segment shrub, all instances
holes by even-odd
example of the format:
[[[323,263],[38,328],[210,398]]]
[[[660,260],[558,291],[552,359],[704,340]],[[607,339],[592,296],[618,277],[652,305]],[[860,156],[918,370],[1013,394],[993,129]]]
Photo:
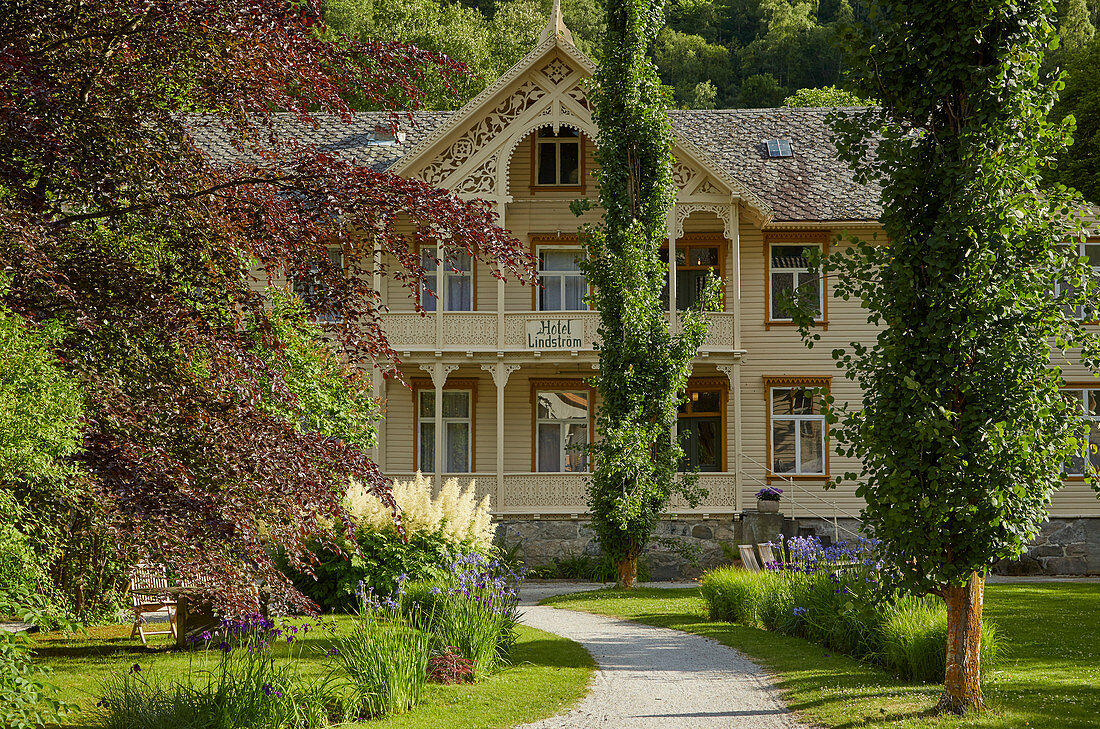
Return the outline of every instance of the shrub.
[[[945,675],[947,627],[946,613],[938,598],[905,598],[889,609],[882,626],[882,650],[881,663],[890,670],[904,677],[923,682],[940,682]],[[994,662],[1001,651],[1000,638],[994,624],[987,621],[982,625],[980,661],[984,664]]]
[[[704,598],[708,605],[708,613],[711,620],[733,622],[755,627],[762,627],[761,615],[765,598],[775,577],[772,573],[751,571],[733,567],[721,567],[706,573],[701,580],[701,590]]]
[[[441,566],[450,562],[449,554],[473,552],[487,555],[494,552],[488,496],[476,503],[474,481],[461,490],[456,479],[448,479],[438,496],[433,497],[431,480],[418,475],[411,481],[393,483],[394,494],[401,511],[407,538],[402,538],[393,523],[391,514],[376,498],[360,486],[354,484],[348,491],[346,505],[355,522],[355,537],[358,553],[350,543],[338,543],[344,554],[313,545],[318,562],[313,566],[313,575],[300,573],[283,563],[283,570],[301,592],[314,600],[323,611],[351,612],[358,608],[356,595],[362,584],[371,595],[386,596],[394,592],[401,576],[416,580],[433,578],[441,574]]]
[[[528,577],[536,579],[554,579],[587,580],[595,582],[614,582],[617,578],[617,572],[613,562],[607,555],[594,556],[588,555],[577,555],[570,557],[553,559],[549,564],[529,569],[526,573]],[[644,559],[638,562],[637,580],[643,582],[651,580],[651,573]]]
[[[8,729],[31,729],[57,722],[75,711],[76,707],[56,700],[56,688],[49,683],[50,669],[33,663],[31,659],[31,643],[25,635],[0,630],[0,725]],[[0,615],[12,615],[35,624],[43,624],[47,604],[40,595],[32,595],[24,585],[15,585],[0,593]],[[66,628],[71,629],[76,626],[65,624]]]
[[[710,619],[739,623],[813,640],[835,651],[880,664],[905,679],[931,682],[943,680],[946,656],[946,608],[937,597],[903,598],[893,602],[877,598],[876,588],[882,579],[883,565],[874,558],[874,543],[865,541],[852,545],[842,543],[826,548],[813,538],[792,540],[778,546],[781,562],[766,571],[748,571],[730,566],[709,571],[700,582]],[[987,622],[982,633],[982,662],[991,662],[1000,651],[995,627]]]
[[[456,478],[446,480],[437,496],[433,496],[432,480],[418,472],[412,481],[397,481],[393,483],[392,494],[398,506],[404,528],[411,534],[423,532],[437,534],[449,543],[464,545],[471,549],[484,553],[492,546],[493,530],[491,522],[491,502],[489,494],[478,502],[475,483],[472,479],[465,488],[460,488]],[[345,501],[348,510],[361,526],[383,531],[394,530],[392,514],[382,503],[359,484],[354,484],[349,488]]]
[[[464,683],[475,680],[472,661],[462,657],[457,648],[453,646],[445,646],[442,650],[435,652],[428,661],[428,677],[430,682],[444,684]]]
[[[448,543],[440,534],[424,532],[411,532],[406,543],[395,530],[378,530],[369,527],[358,529],[356,536],[360,554],[353,554],[349,545],[344,549],[349,555],[342,555],[329,551],[320,551],[314,569],[315,577],[285,569],[297,588],[316,602],[323,612],[352,612],[358,608],[357,593],[362,585],[373,594],[383,596],[392,594],[396,588],[399,576],[406,575],[414,579],[430,578],[439,574],[441,565],[447,562],[447,552],[461,547]]]

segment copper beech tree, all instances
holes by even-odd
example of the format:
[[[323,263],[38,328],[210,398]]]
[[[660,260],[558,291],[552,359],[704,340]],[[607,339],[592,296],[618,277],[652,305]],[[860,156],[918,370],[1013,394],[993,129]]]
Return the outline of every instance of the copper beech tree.
[[[1100,288],[1079,248],[1085,227],[1079,197],[1064,188],[1044,188],[1038,173],[1067,143],[1069,126],[1047,120],[1060,83],[1039,75],[1044,49],[1054,46],[1054,2],[985,0],[962,4],[875,0],[850,44],[850,76],[860,96],[877,98],[881,105],[837,114],[838,147],[863,182],[881,184],[885,241],[872,243],[854,238],[823,264],[837,296],[861,301],[880,331],[871,347],[857,343],[832,354],[865,394],[860,404],[830,416],[839,453],[863,462],[856,493],[867,501],[861,518],[868,535],[879,538],[897,572],[895,588],[943,597],[947,614],[946,676],[938,710],[958,713],[983,707],[979,660],[985,575],[995,560],[1016,558],[1036,535],[1070,459],[1081,459],[1087,444],[1080,409],[1063,396],[1062,377],[1052,358],[1052,344],[1095,371],[1100,367],[1100,338],[1084,323],[1096,319]],[[818,337],[803,329],[811,345]]]
[[[85,482],[81,495],[56,506],[73,542],[104,539],[125,560],[147,558],[167,562],[182,574],[209,581],[209,593],[222,609],[240,612],[257,608],[257,585],[299,606],[306,603],[272,564],[276,548],[299,568],[309,561],[308,542],[329,543],[347,522],[340,500],[350,479],[359,479],[387,502],[388,486],[367,453],[377,412],[362,370],[393,356],[380,325],[380,295],[370,287],[376,249],[400,264],[382,272],[405,284],[415,299],[422,269],[410,246],[417,240],[447,241],[488,263],[496,275],[530,278],[530,261],[484,206],[415,180],[385,174],[281,130],[311,128],[318,112],[351,119],[345,99],[355,96],[385,110],[415,109],[425,77],[455,78],[464,68],[445,58],[399,44],[335,37],[324,29],[318,1],[260,0],[7,0],[0,8],[0,246],[4,305],[31,326],[62,326],[55,353],[84,396],[83,449],[74,459]],[[295,308],[267,288],[288,278],[309,281],[304,302],[337,355],[328,358]],[[230,143],[233,154],[214,158],[195,141],[199,128]],[[302,363],[341,392],[317,393],[295,368]],[[334,401],[346,409],[339,418],[323,412]],[[326,256],[337,245],[344,251],[342,266]]]

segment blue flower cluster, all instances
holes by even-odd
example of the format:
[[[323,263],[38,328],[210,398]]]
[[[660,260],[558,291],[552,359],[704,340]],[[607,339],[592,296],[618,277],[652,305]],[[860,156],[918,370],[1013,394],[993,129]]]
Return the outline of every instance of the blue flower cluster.
[[[257,614],[253,614],[238,618],[223,619],[217,627],[188,637],[188,643],[200,644],[228,653],[235,647],[242,647],[250,653],[262,652],[268,649],[273,641],[282,639],[291,644],[301,635],[308,634],[313,626],[308,621],[300,625],[284,622],[279,628],[273,619]]]
[[[456,556],[450,570],[454,578],[454,586],[447,590],[447,595],[458,595],[475,601],[496,612],[502,613],[513,609],[519,600],[518,590],[523,578],[521,573],[509,569],[498,560],[489,560],[480,554],[470,553]]]
[[[856,568],[873,573],[880,572],[884,566],[879,549],[881,541],[859,537],[853,541],[840,541],[825,547],[818,536],[785,538],[781,533],[777,541],[770,544],[775,550],[777,561],[765,563],[765,569],[781,572],[797,572],[807,574],[813,574],[825,571],[834,572],[838,569],[849,568]]]

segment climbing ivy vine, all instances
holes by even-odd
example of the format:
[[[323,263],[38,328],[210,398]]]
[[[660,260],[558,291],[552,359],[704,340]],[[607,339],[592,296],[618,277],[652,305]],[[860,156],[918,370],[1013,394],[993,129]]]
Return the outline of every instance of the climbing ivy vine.
[[[581,231],[589,255],[584,267],[600,319],[599,374],[593,379],[602,400],[597,415],[598,442],[590,449],[593,471],[588,493],[593,527],[602,548],[617,565],[619,584],[632,588],[636,577],[637,561],[671,495],[678,490],[696,504],[699,494],[691,479],[676,475],[683,449],[673,439],[677,409],[691,370],[691,363],[707,332],[702,310],[716,303],[717,281],[698,307],[681,315],[681,332],[672,334],[661,294],[668,273],[659,253],[666,236],[666,212],[675,200],[671,178],[672,136],[658,75],[647,53],[665,17],[663,0],[604,0],[607,28],[594,92],[594,119],[599,129],[597,160],[602,224]]]
[[[978,0],[963,4],[874,0],[865,23],[850,37],[848,66],[856,92],[882,103],[858,114],[840,113],[834,119],[839,149],[863,182],[882,185],[884,243],[851,240],[822,264],[837,296],[862,301],[871,323],[882,327],[873,346],[855,343],[832,354],[865,394],[862,404],[830,414],[839,453],[863,462],[856,493],[865,499],[863,529],[881,540],[897,568],[897,588],[942,596],[948,608],[947,670],[939,710],[960,712],[983,707],[978,658],[985,575],[995,560],[1018,557],[1044,521],[1053,491],[1062,484],[1065,463],[1085,450],[1082,411],[1063,396],[1059,363],[1081,358],[1094,372],[1100,362],[1100,338],[1083,322],[1096,319],[1100,288],[1079,250],[1083,227],[1078,199],[1063,187],[1043,189],[1037,171],[1068,142],[1068,125],[1050,123],[1047,117],[1061,83],[1040,77],[1044,49],[1055,46],[1053,1]],[[807,325],[802,332],[811,344],[819,338]],[[1073,355],[1052,359],[1052,346]]]

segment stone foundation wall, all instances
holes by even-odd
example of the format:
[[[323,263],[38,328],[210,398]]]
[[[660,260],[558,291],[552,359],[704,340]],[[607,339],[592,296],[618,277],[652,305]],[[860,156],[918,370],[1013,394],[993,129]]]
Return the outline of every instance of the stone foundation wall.
[[[747,511],[739,515],[716,516],[707,519],[693,518],[664,519],[659,523],[655,536],[642,558],[653,580],[691,579],[716,566],[729,563],[731,556],[736,556],[738,544],[753,544],[772,541],[781,533],[788,537],[816,535],[826,540],[849,538],[860,527],[856,519],[840,519],[836,530],[832,521],[819,519],[789,519],[782,515]],[[1004,562],[996,564],[993,572],[1003,574],[1100,575],[1100,517],[1055,518],[1045,523],[1039,536],[1022,559],[1016,562]],[[497,539],[509,548],[519,544],[518,553],[530,568],[580,556],[599,557],[600,549],[587,519],[545,517],[539,518],[501,518],[496,521]],[[696,556],[695,564],[683,555],[684,547]]]

